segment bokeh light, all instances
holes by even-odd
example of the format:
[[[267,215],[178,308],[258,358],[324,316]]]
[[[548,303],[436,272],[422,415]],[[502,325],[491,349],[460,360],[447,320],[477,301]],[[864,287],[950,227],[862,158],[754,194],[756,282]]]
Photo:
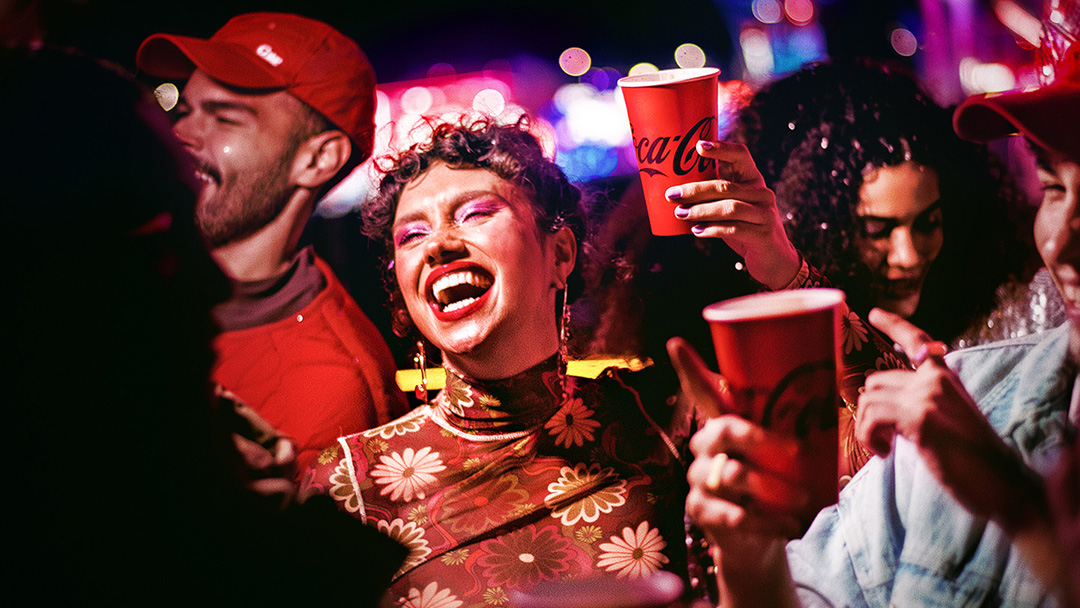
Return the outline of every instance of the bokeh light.
[[[616,75],[613,79],[613,74],[606,69],[592,68],[581,76],[581,82],[590,84],[598,90],[602,90],[607,89],[614,85],[618,77]]]
[[[166,111],[170,111],[178,104],[179,93],[178,89],[174,83],[164,83],[155,88],[154,95],[160,106]]]
[[[444,62],[439,62],[432,65],[427,71],[427,78],[437,78],[451,76],[456,74],[456,69],[451,64]]]
[[[507,102],[501,92],[490,88],[479,91],[473,99],[472,106],[474,110],[492,116],[498,116],[503,113]]]
[[[559,59],[559,63],[562,70],[567,74],[571,76],[577,77],[586,73],[591,66],[591,57],[585,50],[578,47],[570,47],[562,52]]]
[[[779,0],[754,0],[752,4],[752,12],[755,18],[759,21],[766,24],[774,24],[780,22],[783,17],[783,10]]]
[[[576,83],[563,85],[557,89],[553,97],[553,103],[560,113],[567,114],[576,101],[582,99],[589,99],[596,95],[597,91],[593,85],[585,83]]]
[[[390,122],[392,115],[390,105],[390,98],[384,91],[376,91],[376,110],[374,119],[376,127],[383,125]]]
[[[658,67],[652,63],[642,62],[635,65],[629,70],[628,75],[633,76],[642,74],[651,73],[659,71]]]
[[[566,147],[594,143],[609,147],[629,144],[630,136],[625,111],[615,105],[614,96],[610,91],[588,98],[578,98],[568,108],[564,118],[566,142],[560,139],[560,147]]]
[[[896,53],[902,56],[909,57],[915,54],[918,49],[918,43],[914,34],[910,30],[900,27],[893,30],[890,35],[890,42],[893,49]]]
[[[784,5],[784,9],[789,20],[796,25],[806,25],[812,21],[814,14],[814,8],[811,0],[785,0]]]
[[[681,68],[699,68],[704,66],[706,61],[705,53],[698,45],[691,43],[685,43],[678,46],[674,54],[677,65]]]
[[[556,158],[556,162],[571,181],[580,182],[610,175],[618,165],[618,149],[589,145],[582,145],[567,151],[560,152]]]
[[[760,29],[754,28],[745,28],[740,34],[740,45],[742,49],[743,57],[748,73],[754,78],[763,79],[771,76],[774,66],[774,59],[769,39],[766,33]]]
[[[431,92],[427,87],[421,86],[418,86],[407,89],[401,96],[400,103],[403,111],[408,114],[423,114],[432,108],[433,102],[433,97]]]
[[[966,57],[961,59],[959,68],[961,85],[966,95],[1008,91],[1016,87],[1016,78],[1011,68],[1001,63],[983,63],[973,57]]]

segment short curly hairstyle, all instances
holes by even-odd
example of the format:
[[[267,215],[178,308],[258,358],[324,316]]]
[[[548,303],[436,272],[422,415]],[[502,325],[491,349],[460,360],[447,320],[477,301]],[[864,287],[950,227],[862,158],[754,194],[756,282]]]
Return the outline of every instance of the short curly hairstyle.
[[[1021,274],[1030,255],[1019,238],[1026,233],[1015,216],[1028,207],[985,148],[960,140],[952,130],[951,111],[936,104],[909,74],[868,60],[813,64],[775,82],[757,94],[736,121],[732,135],[747,144],[769,187],[773,189],[790,238],[798,249],[836,285],[845,291],[854,310],[864,313],[874,305],[869,270],[860,260],[854,242],[862,229],[855,212],[864,175],[872,169],[911,161],[934,169],[939,177],[945,238],[942,251],[931,266],[913,322],[941,339],[952,340],[996,305],[995,293],[999,285]]]
[[[453,168],[477,168],[489,170],[522,190],[531,204],[538,228],[548,233],[554,233],[564,227],[570,228],[581,247],[585,241],[589,227],[582,193],[553,161],[548,159],[536,137],[529,131],[529,119],[523,115],[515,124],[503,125],[488,117],[473,119],[464,117],[454,123],[432,119],[425,123],[433,131],[426,140],[413,145],[396,155],[383,157],[376,161],[383,174],[377,194],[361,210],[364,233],[383,246],[385,284],[388,292],[395,333],[402,336],[408,329],[409,322],[391,264],[393,257],[392,227],[401,192],[408,184],[422,175],[435,163],[442,162]],[[579,271],[575,270],[567,281],[570,294],[579,294],[582,287]]]

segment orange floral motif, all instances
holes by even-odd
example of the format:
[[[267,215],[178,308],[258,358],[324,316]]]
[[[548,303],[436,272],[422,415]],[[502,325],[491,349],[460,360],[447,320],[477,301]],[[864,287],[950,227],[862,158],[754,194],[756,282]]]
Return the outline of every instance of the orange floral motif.
[[[450,490],[446,496],[446,503],[438,517],[440,523],[455,532],[473,533],[496,527],[511,519],[513,513],[529,500],[529,492],[521,488],[520,479],[514,474],[505,474],[480,490],[475,489],[463,491],[456,489]]]
[[[594,411],[586,407],[579,396],[568,400],[544,426],[549,430],[549,434],[554,435],[556,444],[566,447],[573,445],[580,447],[587,441],[592,442],[594,438],[594,430],[600,426],[600,422],[592,418]]]
[[[868,331],[862,321],[857,314],[849,310],[846,314],[841,316],[841,327],[844,345],[844,353],[849,354],[854,350],[859,351],[868,340]]]
[[[322,465],[329,464],[339,457],[340,448],[336,443],[320,452],[317,458],[318,463]]]
[[[530,525],[503,537],[483,542],[481,549],[484,553],[477,562],[483,569],[489,587],[505,585],[512,588],[525,588],[534,586],[543,580],[556,580],[569,570],[575,549],[570,540],[560,535],[554,525],[537,530],[536,526]]]

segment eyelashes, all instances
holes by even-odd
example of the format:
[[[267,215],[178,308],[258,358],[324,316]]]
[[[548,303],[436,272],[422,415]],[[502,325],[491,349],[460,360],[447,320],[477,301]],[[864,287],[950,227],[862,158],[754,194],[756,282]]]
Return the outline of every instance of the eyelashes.
[[[866,237],[875,240],[883,240],[888,238],[896,228],[902,225],[896,219],[888,218],[866,217],[861,219],[861,230]],[[923,234],[929,234],[940,228],[944,222],[940,207],[934,206],[924,211],[912,221],[911,230]]]
[[[490,200],[479,200],[466,203],[458,207],[453,214],[453,224],[457,226],[463,226],[492,217],[506,206],[502,202]],[[431,234],[433,230],[429,222],[422,220],[407,223],[396,229],[393,234],[393,242],[395,247],[402,247],[417,241]]]

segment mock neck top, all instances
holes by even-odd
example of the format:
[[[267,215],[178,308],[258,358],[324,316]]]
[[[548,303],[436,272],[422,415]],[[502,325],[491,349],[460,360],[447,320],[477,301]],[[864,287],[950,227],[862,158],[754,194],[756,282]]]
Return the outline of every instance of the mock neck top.
[[[480,436],[500,436],[510,433],[526,432],[546,422],[559,410],[562,399],[562,384],[557,369],[557,355],[513,376],[497,380],[474,380],[446,365],[446,385],[433,400],[434,415],[455,429]]]

